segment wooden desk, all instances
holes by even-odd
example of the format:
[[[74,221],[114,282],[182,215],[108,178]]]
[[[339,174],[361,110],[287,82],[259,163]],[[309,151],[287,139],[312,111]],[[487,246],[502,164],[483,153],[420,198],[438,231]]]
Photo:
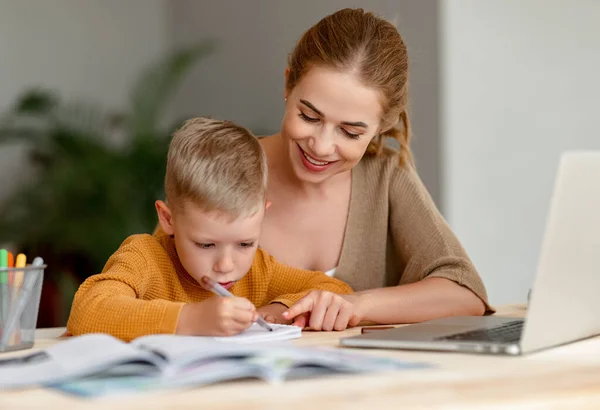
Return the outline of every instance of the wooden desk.
[[[169,391],[116,399],[82,400],[44,389],[0,393],[0,409],[56,408],[69,409],[105,408],[128,409],[189,408],[231,409],[242,410],[260,408],[292,409],[303,408],[325,410],[356,408],[438,408],[475,409],[507,407],[514,408],[600,409],[600,337],[576,343],[523,357],[502,357],[448,353],[433,353],[392,350],[360,350],[365,353],[400,358],[411,361],[426,361],[436,364],[438,368],[405,371],[382,375],[340,376],[290,382],[279,385],[270,385],[260,381],[233,382],[187,390]],[[358,334],[360,329],[350,329],[343,332],[306,332],[295,343],[302,346],[336,346],[340,337]],[[43,329],[38,331],[35,350],[55,344],[64,329]],[[498,314],[504,316],[524,316],[525,310],[522,305],[501,307]]]

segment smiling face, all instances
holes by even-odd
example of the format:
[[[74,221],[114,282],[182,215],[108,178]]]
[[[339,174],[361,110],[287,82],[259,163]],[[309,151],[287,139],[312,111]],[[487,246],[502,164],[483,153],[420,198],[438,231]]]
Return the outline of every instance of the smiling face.
[[[319,183],[335,175],[348,171],[358,163],[364,154],[370,142],[379,130],[382,112],[381,95],[377,90],[364,86],[351,74],[314,66],[307,72],[293,89],[286,94],[287,102],[281,132],[294,171],[298,179],[308,182]]]
[[[264,214],[264,207],[260,207],[259,211],[250,216],[241,216],[233,220],[218,211],[207,212],[189,202],[184,204],[174,214],[163,201],[155,201],[161,227],[168,235],[173,235],[178,256],[183,266],[190,275],[199,283],[204,275],[218,282],[227,289],[231,288],[234,283],[242,279],[248,272],[253,262],[257,248]]]

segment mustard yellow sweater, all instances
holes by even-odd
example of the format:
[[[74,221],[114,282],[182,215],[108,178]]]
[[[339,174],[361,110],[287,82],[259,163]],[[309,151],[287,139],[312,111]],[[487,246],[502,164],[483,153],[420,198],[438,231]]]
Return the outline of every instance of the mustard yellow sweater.
[[[80,287],[75,296],[67,326],[68,332],[74,335],[97,332],[107,333],[127,341],[146,334],[175,332],[180,312],[185,303],[200,302],[214,295],[201,287],[185,270],[177,257],[173,240],[161,230],[152,236],[146,234],[129,236],[108,260],[101,274],[89,277]],[[306,271],[282,265],[260,248],[256,254],[252,267],[246,276],[235,284],[230,290],[234,295],[249,299],[257,308],[275,302],[290,306],[312,290],[326,290],[341,294],[351,293],[351,288],[342,281],[329,277],[322,272]]]

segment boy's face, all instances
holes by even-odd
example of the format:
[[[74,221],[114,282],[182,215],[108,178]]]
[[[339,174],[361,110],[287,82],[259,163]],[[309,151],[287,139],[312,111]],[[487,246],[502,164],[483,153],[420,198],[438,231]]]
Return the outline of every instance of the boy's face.
[[[192,204],[186,203],[173,214],[163,201],[155,201],[161,227],[168,235],[174,235],[175,246],[181,263],[188,273],[200,284],[201,277],[205,275],[220,283],[225,289],[230,289],[234,283],[243,278],[247,273],[252,265],[257,248],[265,210],[263,206],[252,216],[239,218],[231,221],[224,214],[216,212],[206,212]]]

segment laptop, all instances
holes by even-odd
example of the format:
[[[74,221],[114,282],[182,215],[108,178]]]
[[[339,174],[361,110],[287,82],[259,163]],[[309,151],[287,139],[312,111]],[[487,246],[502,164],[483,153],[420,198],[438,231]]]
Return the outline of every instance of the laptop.
[[[600,151],[570,151],[561,155],[536,274],[525,319],[492,316],[474,317],[449,317],[340,339],[340,345],[352,347],[385,348],[467,352],[506,355],[520,355],[572,342],[600,334]]]

